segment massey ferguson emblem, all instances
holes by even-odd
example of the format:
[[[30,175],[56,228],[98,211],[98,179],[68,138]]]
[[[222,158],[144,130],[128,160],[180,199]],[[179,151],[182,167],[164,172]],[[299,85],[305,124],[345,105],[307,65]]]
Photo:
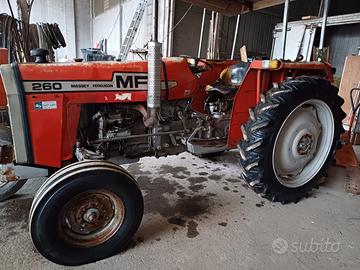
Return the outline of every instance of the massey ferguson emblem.
[[[146,75],[128,75],[124,76],[123,74],[119,75],[115,75],[116,87],[116,88],[123,89],[137,89],[141,88],[143,89],[147,89],[147,84],[148,76]]]
[[[69,80],[59,81],[24,81],[24,87],[26,92],[60,92],[103,91],[146,91],[147,89],[148,73],[113,73],[112,80],[82,81],[73,81]],[[168,81],[167,87],[171,88],[177,86],[176,81]],[[162,85],[162,90],[166,90],[165,83],[163,80]]]

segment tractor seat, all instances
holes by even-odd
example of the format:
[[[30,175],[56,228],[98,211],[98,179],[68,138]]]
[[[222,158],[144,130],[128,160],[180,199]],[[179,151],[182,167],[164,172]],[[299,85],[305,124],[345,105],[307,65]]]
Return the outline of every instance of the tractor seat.
[[[207,85],[205,90],[209,93],[210,92],[215,91],[220,93],[224,95],[227,95],[238,89],[239,85],[229,85],[231,86],[226,85],[222,82],[220,81],[218,81],[212,85]]]

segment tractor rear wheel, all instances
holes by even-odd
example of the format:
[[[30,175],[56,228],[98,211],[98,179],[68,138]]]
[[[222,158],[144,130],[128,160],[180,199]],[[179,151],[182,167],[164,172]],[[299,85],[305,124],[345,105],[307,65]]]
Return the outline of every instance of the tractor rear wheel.
[[[341,107],[344,100],[337,95],[338,89],[330,84],[330,82],[321,78],[304,76],[285,81],[277,87],[270,90],[261,98],[261,102],[254,109],[250,109],[250,118],[242,127],[243,138],[239,144],[240,158],[240,164],[242,171],[242,176],[253,190],[264,197],[272,201],[280,201],[281,203],[296,202],[306,195],[313,188],[319,184],[320,179],[324,176],[332,160],[340,134],[345,131],[342,126],[342,119],[346,116]]]
[[[134,179],[122,168],[109,162],[99,161],[85,161],[72,164],[60,170],[50,177],[40,188],[35,196],[30,210],[29,227],[33,242],[38,251],[46,258],[58,264],[70,266],[80,265],[93,262],[115,255],[126,248],[140,225],[143,213],[143,198],[140,190]]]

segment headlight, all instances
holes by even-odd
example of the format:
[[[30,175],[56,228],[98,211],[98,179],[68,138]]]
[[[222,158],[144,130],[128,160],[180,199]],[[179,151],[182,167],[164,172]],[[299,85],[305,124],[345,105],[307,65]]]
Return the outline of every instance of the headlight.
[[[231,68],[231,83],[234,85],[240,85],[243,81],[247,71],[249,67],[249,64],[244,62],[240,62],[242,63],[234,65]]]

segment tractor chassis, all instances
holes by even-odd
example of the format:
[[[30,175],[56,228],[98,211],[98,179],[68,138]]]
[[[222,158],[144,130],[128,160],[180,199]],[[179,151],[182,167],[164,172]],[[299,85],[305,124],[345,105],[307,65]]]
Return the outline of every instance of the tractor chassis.
[[[68,68],[71,77],[81,66],[73,65],[69,67],[58,65],[1,66],[1,72],[6,92],[11,129],[1,129],[0,153],[1,167],[1,184],[15,184],[7,195],[18,190],[26,179],[49,176],[35,195],[30,211],[29,229],[35,246],[40,253],[55,263],[72,266],[93,262],[113,255],[126,248],[140,225],[144,207],[141,191],[135,179],[119,165],[104,161],[105,155],[92,146],[128,140],[121,150],[126,152],[128,145],[132,147],[127,151],[146,149],[145,155],[165,156],[187,151],[199,156],[218,153],[238,147],[240,155],[240,173],[251,188],[265,198],[284,203],[297,201],[316,185],[325,173],[341,131],[342,101],[337,95],[337,89],[328,83],[333,80],[331,67],[323,63],[296,63],[276,61],[252,61],[241,83],[234,93],[221,100],[210,101],[204,93],[204,85],[216,82],[214,76],[219,74],[223,68],[232,63],[213,63],[217,70],[207,79],[204,71],[205,84],[192,93],[191,98],[171,100],[171,92],[161,92],[161,99],[169,102],[149,113],[143,104],[146,91],[112,91],[89,91],[85,93],[70,91],[32,91],[29,87],[45,86],[31,77],[48,67],[54,74]],[[117,119],[122,107],[133,110],[132,114],[121,115],[125,120],[133,116],[147,131],[141,134],[137,125],[130,121],[127,125],[132,128],[131,132],[113,128],[104,133],[106,123],[118,124]],[[165,61],[164,65],[169,73],[163,77],[166,85],[176,87],[187,79],[177,81],[171,77],[179,74],[175,67],[182,65],[186,71],[186,62],[177,59]],[[81,123],[84,115],[83,107],[91,119],[97,121],[97,127],[91,140],[83,140],[76,133],[83,128]],[[294,151],[287,153],[290,160],[294,155],[304,160],[300,171],[275,153],[283,151],[282,140],[290,144]],[[321,156],[321,160],[315,159],[318,165],[310,169],[311,177],[300,177],[305,167],[310,164],[318,146],[326,155]],[[333,123],[323,144],[317,128],[329,121]],[[115,111],[92,110],[87,104],[101,104],[106,109],[113,105]],[[312,123],[314,128],[304,129],[304,115]],[[321,108],[320,118],[308,108]],[[215,136],[214,128],[223,131],[226,136]],[[94,68],[112,68],[111,64],[103,63]],[[38,100],[44,100],[47,108],[38,108]],[[294,142],[292,136],[297,138],[298,130],[305,133]],[[153,148],[137,148],[145,143]],[[188,93],[180,87],[175,93]],[[204,111],[205,102],[209,102],[208,111]],[[290,136],[286,134],[287,129],[293,130]],[[329,97],[321,97],[329,90]],[[70,162],[75,156],[79,162]],[[173,114],[174,107],[181,109]],[[273,165],[278,162],[279,170]],[[225,102],[231,99],[231,106]],[[159,114],[160,121],[154,121]],[[62,84],[55,81],[56,87]],[[90,148],[83,145],[85,141]],[[266,163],[272,159],[273,164]],[[273,156],[265,156],[272,152]],[[274,156],[280,160],[275,162]]]

